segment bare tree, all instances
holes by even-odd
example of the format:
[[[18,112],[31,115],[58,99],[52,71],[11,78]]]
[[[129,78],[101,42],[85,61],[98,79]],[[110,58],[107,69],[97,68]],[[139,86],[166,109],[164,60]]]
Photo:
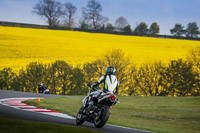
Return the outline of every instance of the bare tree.
[[[60,2],[53,0],[40,0],[39,3],[38,3],[33,7],[33,11],[32,12],[42,17],[43,19],[44,17],[49,25],[50,26],[54,26],[59,24],[59,19],[63,14],[62,8],[62,4]]]
[[[67,25],[68,27],[72,27],[74,23],[74,19],[73,18],[75,15],[77,11],[77,8],[69,2],[66,2],[64,5],[64,14],[67,18]]]
[[[102,7],[100,3],[98,1],[94,0],[90,0],[85,8],[82,9],[83,19],[89,21],[87,22],[91,22],[93,27],[96,30],[100,25],[101,27],[102,22],[104,24],[108,19],[100,14],[102,11]]]
[[[123,30],[128,24],[128,23],[127,19],[122,16],[120,17],[115,21],[115,25],[118,30]]]

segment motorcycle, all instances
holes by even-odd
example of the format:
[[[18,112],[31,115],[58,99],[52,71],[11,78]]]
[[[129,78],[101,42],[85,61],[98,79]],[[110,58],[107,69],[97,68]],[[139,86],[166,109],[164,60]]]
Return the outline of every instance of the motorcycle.
[[[42,87],[38,89],[39,93],[44,94],[51,94],[50,90],[46,87],[44,86],[42,86]]]
[[[108,120],[110,113],[111,115],[110,110],[116,103],[120,103],[119,102],[116,96],[110,92],[105,93],[100,90],[99,91],[99,87],[95,88],[93,88],[89,83],[88,87],[89,87],[93,90],[91,91],[90,91],[89,95],[84,98],[83,100],[83,104],[79,111],[78,112],[76,117],[76,121],[77,125],[81,125],[86,121],[93,123],[96,128],[102,128]]]

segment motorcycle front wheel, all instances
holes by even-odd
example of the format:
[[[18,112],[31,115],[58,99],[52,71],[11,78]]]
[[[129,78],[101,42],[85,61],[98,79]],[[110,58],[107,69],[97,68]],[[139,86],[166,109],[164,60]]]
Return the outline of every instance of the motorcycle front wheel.
[[[83,118],[83,106],[82,106],[77,114],[76,119],[76,124],[78,125],[82,125],[83,124],[85,120]]]
[[[107,121],[109,117],[110,111],[110,107],[106,105],[103,105],[98,113],[98,117],[97,115],[94,121],[94,124],[96,128],[102,128],[104,126]]]

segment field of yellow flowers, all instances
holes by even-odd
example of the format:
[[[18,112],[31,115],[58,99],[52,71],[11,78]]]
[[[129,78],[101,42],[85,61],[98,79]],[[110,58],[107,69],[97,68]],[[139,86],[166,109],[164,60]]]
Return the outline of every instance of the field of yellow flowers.
[[[11,67],[15,70],[19,70],[20,68],[24,67],[31,62],[36,61],[43,63],[50,63],[56,60],[63,60],[74,66],[78,65],[82,65],[83,63],[90,62],[94,60],[108,50],[115,49],[121,49],[131,58],[133,62],[140,64],[146,62],[151,62],[156,60],[160,60],[165,63],[172,59],[180,58],[185,56],[189,50],[194,48],[200,46],[200,41],[179,40],[171,39],[164,39],[145,37],[126,36],[105,34],[91,33],[72,31],[62,31],[58,30],[38,29],[24,28],[8,27],[4,27],[0,26],[0,69],[7,67]]]

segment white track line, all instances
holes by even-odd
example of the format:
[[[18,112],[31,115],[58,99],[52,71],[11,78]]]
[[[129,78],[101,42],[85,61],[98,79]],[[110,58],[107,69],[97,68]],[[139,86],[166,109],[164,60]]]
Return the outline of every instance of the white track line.
[[[51,114],[44,112],[41,113],[44,114],[51,115],[63,118],[74,119],[75,119],[75,118],[66,114],[60,113],[51,113]]]
[[[155,132],[154,132],[143,130],[130,128],[119,126],[108,124],[105,125],[116,127],[127,129],[131,130],[140,131],[147,133],[157,133]]]
[[[14,98],[0,99],[0,104],[10,107],[15,108],[21,110],[30,111],[32,112],[44,114],[58,117],[71,119],[75,119],[75,118],[66,114],[61,113],[59,112],[46,109],[38,108],[33,106],[27,105],[23,103],[20,102],[31,99],[38,99],[35,97],[31,97],[33,98]]]

